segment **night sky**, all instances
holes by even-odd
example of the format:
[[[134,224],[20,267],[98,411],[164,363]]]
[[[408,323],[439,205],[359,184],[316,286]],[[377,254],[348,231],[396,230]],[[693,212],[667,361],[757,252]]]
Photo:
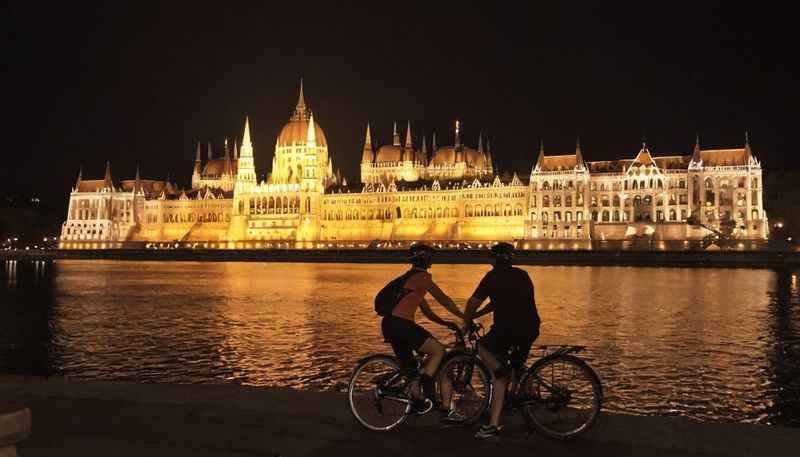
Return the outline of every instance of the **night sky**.
[[[767,169],[799,168],[800,155],[792,143],[797,129],[797,36],[792,16],[784,10],[735,7],[733,2],[705,7],[647,2],[609,8],[606,1],[591,8],[571,1],[560,7],[514,3],[366,2],[346,6],[298,1],[258,7],[189,4],[178,6],[88,6],[69,1],[57,6],[36,3],[3,7],[3,94],[4,158],[0,176],[0,192],[33,193],[46,200],[64,205],[81,163],[86,178],[101,177],[106,159],[111,161],[115,179],[131,178],[139,161],[143,177],[162,178],[170,174],[180,185],[189,185],[196,141],[212,141],[220,154],[224,137],[240,138],[245,114],[251,115],[258,175],[265,174],[272,158],[276,136],[295,106],[299,78],[304,78],[307,101],[326,134],[334,163],[350,180],[357,179],[365,124],[372,123],[374,144],[390,144],[392,123],[396,119],[404,132],[406,120],[411,120],[415,144],[436,130],[439,145],[452,144],[452,120],[461,119],[464,143],[475,145],[479,131],[491,140],[494,159],[501,169],[529,173],[543,137],[548,154],[571,153],[578,134],[587,160],[633,158],[644,137],[655,155],[689,154],[698,130],[704,147],[740,147],[749,128],[754,151]]]

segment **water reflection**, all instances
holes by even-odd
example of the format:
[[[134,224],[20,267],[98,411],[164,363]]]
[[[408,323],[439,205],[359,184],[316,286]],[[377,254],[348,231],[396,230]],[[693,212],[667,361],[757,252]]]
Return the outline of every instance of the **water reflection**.
[[[352,366],[365,354],[391,350],[382,341],[371,301],[376,291],[404,267],[390,265],[60,261],[54,265],[4,265],[0,299],[0,370],[42,374],[57,373],[77,378],[200,383],[231,382],[252,385],[274,385],[316,389],[341,389]],[[607,389],[609,410],[643,414],[674,414],[704,419],[800,425],[800,330],[798,326],[800,294],[796,273],[752,270],[634,268],[630,267],[526,267],[533,277],[543,322],[540,343],[584,344]],[[489,266],[471,265],[436,265],[432,271],[438,283],[462,305]],[[448,332],[428,322],[422,323],[442,339],[450,340]]]

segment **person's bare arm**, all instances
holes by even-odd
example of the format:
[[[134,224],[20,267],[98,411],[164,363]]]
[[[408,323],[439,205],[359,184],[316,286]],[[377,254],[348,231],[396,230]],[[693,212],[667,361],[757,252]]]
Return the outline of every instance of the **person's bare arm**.
[[[473,318],[479,317],[475,313],[483,301],[473,296],[469,299],[465,310],[464,317],[464,321],[467,323],[471,322]]]
[[[458,307],[449,296],[447,296],[432,280],[428,290],[428,291],[442,306],[454,315],[459,318],[463,319],[464,315]]]
[[[474,316],[473,314],[473,319],[476,319],[485,315],[493,312],[495,308],[494,303],[490,302],[487,304],[481,309],[475,312]]]
[[[428,300],[423,299],[421,303],[420,308],[422,312],[427,318],[433,322],[444,326],[448,326],[448,322],[443,319],[436,314],[432,309],[427,301]]]

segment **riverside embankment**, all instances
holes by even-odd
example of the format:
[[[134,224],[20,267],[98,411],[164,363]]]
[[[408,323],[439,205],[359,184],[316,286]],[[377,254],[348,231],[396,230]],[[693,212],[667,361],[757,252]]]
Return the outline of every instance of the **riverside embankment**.
[[[70,250],[38,251],[32,250],[0,251],[0,260],[44,261],[64,259],[215,261],[307,262],[324,263],[406,263],[406,251],[387,249],[173,249],[107,249],[103,250]],[[523,265],[639,266],[670,267],[783,268],[800,266],[800,251],[646,251],[640,250],[554,251],[518,250],[515,263]],[[487,262],[485,250],[468,250],[440,249],[436,256],[436,263],[471,264]]]
[[[58,378],[0,376],[0,400],[30,407],[34,423],[31,437],[20,446],[20,455],[26,457],[67,455],[100,456],[331,456],[375,455],[396,456],[454,455],[463,456],[503,455],[508,456],[550,455],[637,456],[717,455],[722,456],[787,455],[800,443],[800,429],[753,425],[696,422],[676,417],[647,417],[603,414],[597,424],[585,438],[565,442],[555,441],[529,434],[518,417],[509,419],[505,435],[499,443],[481,443],[472,438],[473,429],[442,429],[433,416],[413,420],[391,433],[371,433],[362,429],[351,417],[343,394],[223,385],[140,384],[124,382],[76,381]]]

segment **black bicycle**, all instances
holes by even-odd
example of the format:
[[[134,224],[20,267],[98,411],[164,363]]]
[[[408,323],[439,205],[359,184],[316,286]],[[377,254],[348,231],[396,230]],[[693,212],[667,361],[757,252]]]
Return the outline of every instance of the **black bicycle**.
[[[512,367],[512,383],[507,392],[504,407],[509,412],[521,411],[528,427],[551,438],[562,439],[572,438],[586,432],[595,423],[603,403],[603,392],[600,380],[592,368],[576,354],[585,350],[584,346],[537,346],[532,349],[543,355],[530,366]],[[362,359],[357,366],[349,383],[348,396],[351,412],[362,425],[371,430],[388,431],[402,424],[412,412],[412,403],[421,396],[417,382],[418,372],[402,373],[397,357],[386,355],[374,355]],[[476,323],[464,333],[456,326],[451,326],[456,335],[456,341],[440,366],[435,379],[439,381],[446,375],[453,387],[452,408],[465,417],[464,423],[473,423],[485,412],[493,396],[490,372],[478,356],[477,346],[483,327]]]
[[[416,369],[405,371],[401,369],[400,361],[394,355],[376,354],[361,359],[354,370],[348,386],[348,400],[351,412],[357,421],[369,430],[378,431],[389,431],[403,423],[408,417],[414,415],[413,403],[423,401],[419,381],[419,370],[426,357],[418,355]],[[478,357],[477,346],[478,334],[473,330],[465,333],[456,325],[448,322],[447,326],[455,333],[455,342],[448,347],[444,358],[434,378],[437,386],[437,398],[442,399],[442,382],[445,376],[452,388],[448,406],[464,418],[463,423],[468,424],[477,421],[491,402],[492,388],[490,371]]]

